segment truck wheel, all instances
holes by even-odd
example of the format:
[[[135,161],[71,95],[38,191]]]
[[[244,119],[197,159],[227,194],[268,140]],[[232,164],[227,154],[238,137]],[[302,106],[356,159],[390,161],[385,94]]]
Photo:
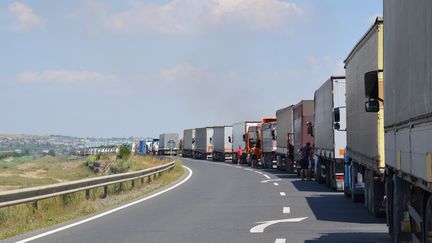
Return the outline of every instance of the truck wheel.
[[[368,211],[370,214],[370,203],[369,205],[370,199],[370,192],[369,194],[370,188],[370,178],[369,174],[370,170],[368,169],[365,170],[364,183],[365,183],[364,190],[364,206]]]
[[[346,187],[344,187],[344,194],[345,198],[350,198],[351,196],[351,194],[348,188]]]
[[[352,202],[360,202],[360,198],[356,191],[355,184],[355,176],[353,175],[356,175],[357,171],[354,167],[356,166],[353,163],[351,166],[351,181],[350,179],[351,187],[351,198]]]
[[[424,234],[423,239],[424,237],[424,242],[428,242],[428,243],[432,242],[432,195],[429,195],[429,197],[427,201],[425,211],[424,209],[425,214],[424,225]]]
[[[328,188],[331,188],[331,171],[330,166],[327,160],[323,163],[325,163],[325,167],[326,175],[325,179],[326,185]]]
[[[403,208],[404,202],[404,197],[409,191],[407,184],[401,179],[395,175],[393,177],[394,184],[393,197],[392,217],[393,221],[392,238],[395,243],[400,242],[406,240],[410,240],[410,235],[406,233],[402,233],[401,224],[403,218],[404,206]]]

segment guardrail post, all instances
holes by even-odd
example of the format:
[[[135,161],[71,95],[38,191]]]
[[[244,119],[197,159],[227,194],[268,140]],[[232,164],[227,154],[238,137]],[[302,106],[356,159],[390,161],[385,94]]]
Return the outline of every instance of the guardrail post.
[[[152,179],[150,174],[148,177],[148,183],[151,183]]]
[[[90,189],[88,189],[85,191],[86,195],[86,199],[89,200],[90,198]]]
[[[32,203],[33,213],[35,213],[35,212],[38,208],[38,201],[33,201]]]
[[[144,183],[144,177],[141,177],[141,185],[145,184]]]
[[[106,185],[102,188],[104,188],[103,194],[103,198],[106,198],[108,193],[108,185]]]
[[[131,183],[131,187],[134,188],[135,186],[135,180],[132,180]]]

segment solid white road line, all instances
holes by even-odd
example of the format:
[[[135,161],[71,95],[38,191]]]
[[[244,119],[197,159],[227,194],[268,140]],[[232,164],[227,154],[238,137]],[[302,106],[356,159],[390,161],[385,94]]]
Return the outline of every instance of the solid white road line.
[[[263,175],[263,173],[259,171],[253,171],[261,175]]]
[[[260,182],[263,183],[264,183],[276,181],[281,181],[281,179],[272,179],[268,180],[264,180]]]
[[[275,243],[286,243],[286,239],[284,238],[279,238],[275,240]]]
[[[280,192],[281,197],[282,196],[286,196],[286,193],[284,192]]]
[[[290,212],[290,207],[283,207],[283,213],[285,214],[289,214]]]
[[[271,179],[271,177],[266,174],[264,174],[262,175],[268,179]]]
[[[263,233],[266,227],[267,228],[269,226],[274,225],[272,224],[291,222],[300,222],[306,219],[307,219],[307,217],[304,217],[300,218],[296,218],[284,219],[267,221],[261,222],[256,222],[260,224],[256,226],[252,228],[251,227],[250,233]]]
[[[38,239],[58,232],[71,228],[102,217],[115,212],[134,205],[155,197],[156,197],[177,187],[184,183],[192,177],[193,171],[189,168],[185,166],[182,167],[186,168],[189,172],[189,175],[184,179],[178,183],[168,188],[156,193],[149,196],[130,203],[121,206],[91,217],[62,227],[48,231],[44,233],[27,238],[16,242],[17,243],[23,243]]]
[[[278,186],[279,184],[275,182],[274,183],[273,182],[274,186]]]

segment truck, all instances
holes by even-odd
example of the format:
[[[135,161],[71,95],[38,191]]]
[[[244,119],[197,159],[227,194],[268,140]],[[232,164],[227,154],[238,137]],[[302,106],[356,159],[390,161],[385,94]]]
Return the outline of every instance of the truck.
[[[159,153],[159,139],[153,139],[152,144],[151,142],[151,147],[152,155],[158,155]]]
[[[232,140],[233,126],[216,126],[215,128],[214,126],[213,142],[214,148],[212,157],[213,161],[224,161],[227,159],[232,159]]]
[[[432,1],[426,0],[415,1],[393,0],[384,0],[384,17],[386,25],[383,35],[384,43],[384,64],[364,74],[365,92],[365,109],[373,115],[378,116],[384,113],[385,163],[384,177],[379,178],[385,182],[385,202],[388,228],[394,242],[408,241],[413,242],[432,242],[432,237],[432,120],[432,34],[430,30],[432,25]],[[366,129],[375,130],[374,126]]]
[[[364,96],[366,89],[364,79],[364,75],[371,70],[383,70],[383,19],[379,16],[368,30],[354,47],[345,60],[346,84],[346,117],[347,129],[346,164],[350,166],[345,176],[346,190],[344,190],[346,197],[350,196],[354,202],[360,201],[364,201],[365,206],[370,213],[376,216],[384,213],[384,184],[385,171],[384,128],[384,110],[382,109],[375,113],[368,113],[365,109],[365,100]],[[385,80],[380,79],[380,86]]]
[[[264,168],[275,168],[277,162],[276,157],[276,153],[277,145],[276,147],[277,122],[275,121],[270,121],[272,122],[267,122],[262,124],[261,128],[262,132],[261,131],[262,137],[262,163]]]
[[[183,133],[183,149],[182,156],[191,158],[193,156],[193,152],[195,149],[195,129],[185,129]]]
[[[321,183],[325,182],[328,187],[340,191],[344,191],[345,158],[344,160],[346,141],[346,104],[345,97],[346,85],[344,76],[331,76],[314,94],[314,121],[313,125],[314,129],[315,148],[314,152],[315,164],[315,171],[314,175],[316,180]]]
[[[159,145],[158,154],[161,155],[169,155],[176,156],[179,146],[179,134],[177,133],[166,133],[164,134],[160,134],[159,139]]]
[[[293,114],[294,104],[276,111],[277,127],[277,132],[276,141],[277,146],[276,151],[277,169],[286,171],[291,173],[295,171],[294,162],[294,144],[293,121]]]
[[[296,104],[293,108],[293,120],[294,154],[295,166],[297,170],[297,173],[299,173],[300,166],[297,167],[297,162],[299,163],[301,159],[301,150],[308,142],[314,147],[314,138],[310,131],[311,125],[314,121],[314,100],[303,100]]]
[[[140,140],[139,143],[139,154],[141,155],[145,155],[147,154],[147,150],[146,145],[147,140]]]
[[[250,127],[259,125],[259,121],[243,121],[245,122],[240,122],[233,125],[232,144],[232,148],[233,152],[232,161],[233,163],[237,163],[239,159],[242,164],[247,163],[246,156],[247,158],[246,145],[246,134],[249,128]],[[243,152],[241,158],[238,158],[237,151],[239,147],[241,147]]]
[[[195,131],[195,149],[193,153],[193,157],[196,159],[200,159],[205,160],[210,158],[211,159],[212,158],[213,148],[213,140],[214,128],[212,127],[206,127],[202,128],[196,128]]]

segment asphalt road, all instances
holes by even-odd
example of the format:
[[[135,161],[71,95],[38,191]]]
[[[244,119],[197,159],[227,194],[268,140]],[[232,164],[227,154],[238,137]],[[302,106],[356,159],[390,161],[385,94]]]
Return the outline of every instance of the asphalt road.
[[[150,199],[99,218],[34,240],[34,242],[183,242],[300,242],[390,242],[384,219],[377,219],[368,214],[361,203],[353,203],[340,193],[334,192],[314,182],[308,181],[300,181],[297,176],[283,173],[273,170],[252,170],[247,167],[238,167],[230,164],[184,159],[184,164],[194,172],[189,180],[174,189]],[[5,242],[11,242],[20,240],[52,230],[51,228],[19,236]],[[264,227],[259,221],[286,220]],[[300,222],[285,222],[293,219]],[[70,221],[57,227],[68,225]]]

